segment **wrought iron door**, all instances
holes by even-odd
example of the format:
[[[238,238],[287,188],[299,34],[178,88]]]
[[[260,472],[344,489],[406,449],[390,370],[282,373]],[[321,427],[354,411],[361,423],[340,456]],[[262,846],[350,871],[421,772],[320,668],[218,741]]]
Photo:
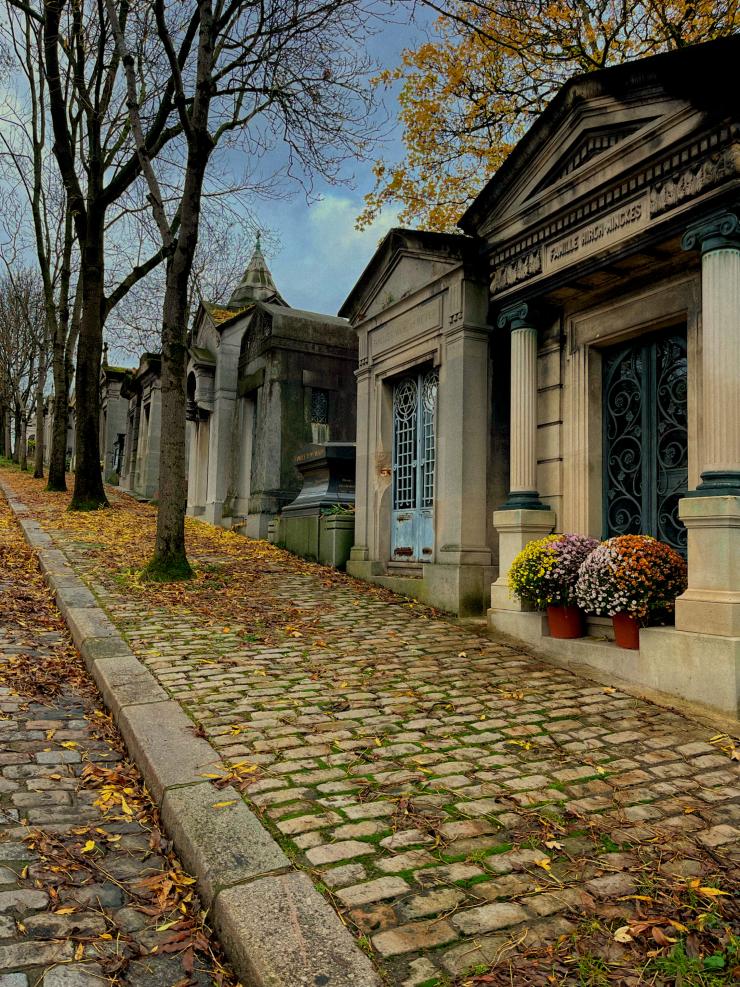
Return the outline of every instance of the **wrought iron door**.
[[[645,340],[641,340],[607,351],[604,355],[603,403],[604,438],[604,528],[607,536],[631,533],[650,534],[686,554],[686,531],[678,517],[678,500],[686,494],[688,483],[687,431],[687,357],[685,332],[674,332]]]
[[[393,396],[392,542],[391,547],[393,560],[415,562],[432,561],[434,537],[433,515],[435,474],[435,426],[438,373],[435,369],[403,378],[395,384]]]

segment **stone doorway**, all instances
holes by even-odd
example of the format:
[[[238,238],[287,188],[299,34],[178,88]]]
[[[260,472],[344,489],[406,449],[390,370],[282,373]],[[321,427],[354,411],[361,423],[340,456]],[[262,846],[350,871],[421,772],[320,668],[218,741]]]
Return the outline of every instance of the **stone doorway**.
[[[653,336],[640,338],[603,351],[603,470],[603,525],[605,536],[642,533],[651,535],[667,543],[685,555],[687,543],[686,531],[678,516],[678,503],[688,490],[687,353],[686,328],[681,327]]]

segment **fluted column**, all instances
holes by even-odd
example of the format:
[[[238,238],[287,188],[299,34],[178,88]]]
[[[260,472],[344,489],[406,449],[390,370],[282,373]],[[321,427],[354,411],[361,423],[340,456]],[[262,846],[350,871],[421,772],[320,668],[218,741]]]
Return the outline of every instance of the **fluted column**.
[[[702,413],[701,484],[689,496],[740,495],[740,221],[734,212],[720,211],[689,227],[681,243],[686,250],[701,249],[702,255],[702,374],[703,382]]]
[[[499,328],[510,328],[511,335],[510,456],[510,494],[502,509],[549,509],[540,502],[537,486],[537,331],[533,324],[529,307],[525,302],[502,309],[498,319]]]
[[[688,589],[676,602],[676,629],[698,635],[740,639],[740,220],[735,212],[725,210],[711,214],[688,228],[681,245],[688,250],[701,250],[702,290],[702,363],[701,442],[700,447],[701,483],[679,502],[679,515],[688,532]],[[735,659],[740,670],[740,654]]]

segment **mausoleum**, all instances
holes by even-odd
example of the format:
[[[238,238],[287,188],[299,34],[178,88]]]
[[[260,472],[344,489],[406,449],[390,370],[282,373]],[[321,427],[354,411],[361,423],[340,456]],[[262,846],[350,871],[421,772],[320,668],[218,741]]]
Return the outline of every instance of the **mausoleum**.
[[[468,608],[461,590],[455,607],[433,567],[479,565],[484,584],[491,572],[489,626],[564,659],[591,664],[637,682],[737,713],[740,684],[740,88],[737,84],[740,39],[732,37],[573,78],[557,95],[460,220],[457,274],[450,262],[454,239],[396,230],[388,236],[344,307],[360,336],[357,524],[350,571],[382,581],[398,562],[417,567],[418,597],[462,613]],[[688,555],[689,587],[676,604],[675,626],[643,628],[638,652],[616,651],[604,623],[593,622],[590,637],[565,643],[548,637],[545,619],[511,599],[506,581],[512,558],[526,543],[556,529],[604,537],[624,533],[649,533]]]
[[[251,537],[266,538],[270,520],[299,494],[302,483],[294,458],[310,444],[355,441],[355,399],[356,335],[344,319],[291,308],[276,288],[258,241],[245,274],[225,305],[201,302],[193,325],[187,378],[189,449],[188,512],[214,523],[239,528]]]
[[[129,401],[122,393],[124,381],[131,375],[131,371],[125,368],[110,366],[107,361],[107,347],[105,347],[100,380],[100,454],[104,482],[118,485],[124,464],[124,453],[128,419]]]
[[[122,489],[135,496],[145,499],[153,499],[157,496],[159,485],[160,438],[161,414],[161,359],[159,354],[143,353],[137,369],[124,380],[121,389],[121,396],[128,400],[128,405],[122,467],[119,477],[119,484]]]

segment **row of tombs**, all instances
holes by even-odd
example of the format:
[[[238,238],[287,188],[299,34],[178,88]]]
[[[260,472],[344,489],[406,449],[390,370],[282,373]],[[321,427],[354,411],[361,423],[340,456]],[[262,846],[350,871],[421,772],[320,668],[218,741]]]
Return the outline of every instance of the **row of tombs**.
[[[583,641],[551,640],[542,617],[510,597],[506,576],[514,555],[528,542],[556,529],[602,537],[629,532],[651,534],[688,556],[689,588],[676,604],[675,626],[644,628],[637,653],[620,653],[620,676],[737,714],[740,674],[740,101],[733,74],[740,52],[740,37],[697,46],[575,78],[566,84],[460,219],[460,235],[397,229],[388,232],[336,317],[292,309],[277,290],[258,244],[244,277],[225,305],[201,303],[192,329],[188,372],[189,514],[274,541],[459,616],[488,612],[489,626],[563,659],[615,671],[615,648],[597,619]],[[147,353],[134,373],[104,368],[103,437],[106,475],[144,498],[156,495],[159,425],[159,358]]]

